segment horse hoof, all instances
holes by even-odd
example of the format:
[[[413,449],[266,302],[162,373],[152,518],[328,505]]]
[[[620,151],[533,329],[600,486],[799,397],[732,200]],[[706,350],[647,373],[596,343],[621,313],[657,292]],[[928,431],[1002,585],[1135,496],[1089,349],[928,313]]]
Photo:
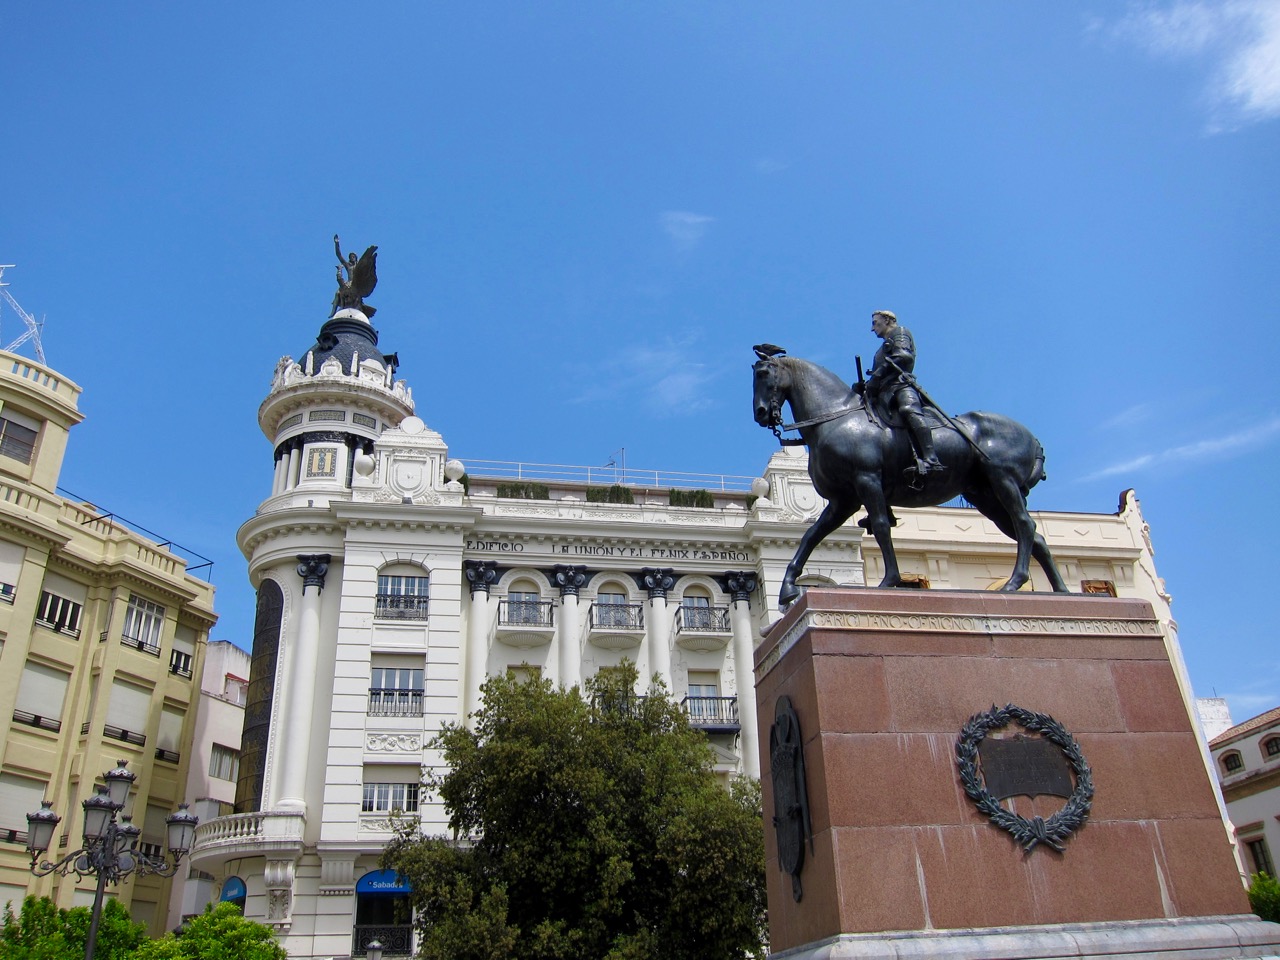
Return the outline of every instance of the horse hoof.
[[[779,595],[779,604],[781,608],[785,608],[795,601],[800,597],[801,593],[799,589],[793,585],[789,585],[783,587]]]

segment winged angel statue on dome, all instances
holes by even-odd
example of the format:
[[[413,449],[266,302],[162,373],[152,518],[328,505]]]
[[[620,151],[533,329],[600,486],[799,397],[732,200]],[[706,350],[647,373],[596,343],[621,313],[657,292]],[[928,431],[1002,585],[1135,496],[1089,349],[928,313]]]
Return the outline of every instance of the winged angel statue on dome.
[[[339,261],[336,269],[338,288],[333,301],[333,313],[345,308],[352,308],[360,311],[370,320],[374,315],[377,309],[365,304],[362,299],[371,294],[377,285],[376,265],[377,245],[369,246],[359,258],[352,252],[344,259],[340,245],[339,236],[334,234],[335,252]]]

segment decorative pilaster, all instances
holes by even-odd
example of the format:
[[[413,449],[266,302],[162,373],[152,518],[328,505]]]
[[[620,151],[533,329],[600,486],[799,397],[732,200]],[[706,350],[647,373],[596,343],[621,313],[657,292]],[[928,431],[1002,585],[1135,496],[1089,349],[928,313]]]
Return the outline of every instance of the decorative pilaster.
[[[283,754],[279,805],[281,809],[306,813],[305,785],[311,735],[316,722],[313,716],[315,681],[319,667],[320,621],[320,598],[331,559],[328,554],[298,555],[297,573],[303,580],[302,596],[299,603],[298,628],[290,662],[289,691],[287,698],[286,737],[283,742],[288,745]]]
[[[658,674],[666,685],[668,692],[672,690],[670,643],[672,629],[671,616],[667,602],[667,593],[675,585],[675,571],[669,568],[642,568],[636,579],[638,584],[648,592],[649,610],[646,618],[647,636],[649,647],[649,674]]]
[[[740,753],[744,775],[760,778],[760,767],[756,701],[754,690],[754,647],[749,597],[758,587],[758,575],[752,571],[728,571],[717,579],[731,598],[730,613],[740,731]]]
[[[468,559],[463,561],[464,574],[470,588],[470,607],[467,634],[466,670],[464,694],[464,716],[469,719],[480,707],[480,690],[486,676],[489,634],[491,627],[491,608],[490,592],[491,586],[498,578],[496,561]]]
[[[581,684],[581,651],[580,646],[581,630],[579,600],[579,591],[588,579],[586,567],[582,565],[557,564],[553,569],[551,581],[560,589],[561,602],[558,628],[559,660],[558,664],[559,682],[564,688],[568,689]]]

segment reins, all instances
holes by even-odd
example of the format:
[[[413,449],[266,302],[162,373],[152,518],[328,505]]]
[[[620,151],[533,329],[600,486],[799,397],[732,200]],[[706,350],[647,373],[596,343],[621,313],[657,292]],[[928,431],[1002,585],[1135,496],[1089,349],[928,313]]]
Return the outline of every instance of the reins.
[[[860,409],[856,407],[844,407],[813,418],[788,424],[777,424],[771,425],[771,429],[782,446],[790,446],[803,445],[807,442],[802,438],[786,438],[782,437],[782,431],[792,431],[838,419]]]

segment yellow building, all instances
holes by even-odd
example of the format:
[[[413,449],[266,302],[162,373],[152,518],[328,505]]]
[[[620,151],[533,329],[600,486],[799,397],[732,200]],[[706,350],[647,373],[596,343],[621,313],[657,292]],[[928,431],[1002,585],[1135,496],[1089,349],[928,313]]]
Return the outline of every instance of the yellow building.
[[[29,893],[51,895],[63,907],[92,903],[95,878],[33,877],[26,849],[27,814],[47,798],[62,819],[47,858],[54,861],[81,846],[82,801],[93,793],[95,783],[122,758],[139,777],[124,811],[142,831],[140,842],[159,854],[165,847],[165,817],[183,802],[206,642],[214,621],[212,585],[187,573],[186,560],[129,529],[91,505],[69,501],[56,492],[70,429],[84,419],[76,406],[81,388],[45,366],[0,350],[0,719],[6,726],[0,741],[0,905]],[[163,932],[171,882],[150,875],[110,888],[154,934]]]

